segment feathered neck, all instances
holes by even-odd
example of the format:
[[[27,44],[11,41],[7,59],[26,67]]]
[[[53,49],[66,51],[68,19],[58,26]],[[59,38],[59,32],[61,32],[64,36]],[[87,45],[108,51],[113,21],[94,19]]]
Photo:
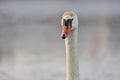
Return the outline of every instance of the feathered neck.
[[[79,80],[79,64],[78,60],[79,62],[78,55],[78,48],[77,50],[78,46],[78,42],[77,44],[78,40],[78,29],[77,28],[73,30],[72,29],[69,36],[67,36],[69,37],[65,39],[66,53],[66,70],[67,74],[66,77],[67,75],[67,80]]]

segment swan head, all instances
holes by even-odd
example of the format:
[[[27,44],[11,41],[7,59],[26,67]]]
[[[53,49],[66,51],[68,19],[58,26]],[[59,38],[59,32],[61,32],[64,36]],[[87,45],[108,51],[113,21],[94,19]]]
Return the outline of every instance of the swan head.
[[[78,27],[78,21],[77,16],[74,12],[70,11],[68,12],[64,12],[64,13],[62,17],[61,23],[62,29],[61,37],[64,39],[68,37],[71,31],[77,29]]]

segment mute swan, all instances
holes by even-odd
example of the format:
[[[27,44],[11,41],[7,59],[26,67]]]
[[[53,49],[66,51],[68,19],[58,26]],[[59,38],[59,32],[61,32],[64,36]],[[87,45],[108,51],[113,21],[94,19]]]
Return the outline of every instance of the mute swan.
[[[61,22],[62,30],[61,36],[64,40],[65,38],[66,53],[66,80],[79,80],[79,62],[77,48],[78,48],[77,44],[78,46],[77,40],[78,42],[78,21],[77,16],[74,12],[70,11],[66,12],[64,12]]]

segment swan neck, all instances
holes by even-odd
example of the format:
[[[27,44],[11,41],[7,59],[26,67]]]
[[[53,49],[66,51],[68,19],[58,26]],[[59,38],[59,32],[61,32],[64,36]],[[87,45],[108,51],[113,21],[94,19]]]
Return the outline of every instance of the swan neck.
[[[77,50],[78,46],[78,42],[77,44],[78,40],[78,29],[75,29],[71,31],[69,37],[65,39],[66,51],[66,72],[67,80],[79,80],[79,69],[78,54],[78,48]]]

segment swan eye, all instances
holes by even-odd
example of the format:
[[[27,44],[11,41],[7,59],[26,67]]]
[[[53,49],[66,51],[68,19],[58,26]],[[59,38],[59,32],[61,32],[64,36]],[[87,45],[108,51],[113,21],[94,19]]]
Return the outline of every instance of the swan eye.
[[[73,21],[73,18],[70,20]]]

